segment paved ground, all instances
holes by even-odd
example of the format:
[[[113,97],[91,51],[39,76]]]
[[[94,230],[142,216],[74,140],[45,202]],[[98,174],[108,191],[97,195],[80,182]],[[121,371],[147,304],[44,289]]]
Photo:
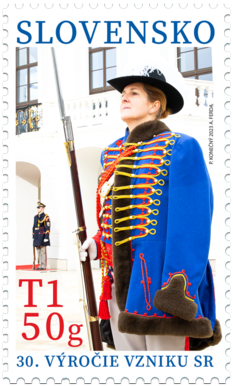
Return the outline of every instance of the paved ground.
[[[69,327],[73,324],[84,324],[80,307],[77,278],[76,271],[21,271],[16,271],[17,287],[20,279],[42,279],[43,286],[40,288],[38,283],[34,283],[33,298],[33,304],[38,307],[24,307],[28,302],[28,284],[24,283],[17,291],[16,327],[17,331],[16,335],[17,339],[16,346],[17,350],[31,350],[36,351],[61,350],[60,353],[70,350],[88,350],[87,342],[85,341],[83,331],[77,336],[82,338],[83,342],[81,346],[77,348],[68,347],[69,335]],[[64,322],[64,332],[62,337],[58,340],[49,339],[46,330],[46,321],[49,315],[54,312],[62,314]],[[31,326],[24,326],[24,314],[27,313],[38,313],[39,317],[32,317],[28,318],[28,322],[35,323],[39,326],[40,330],[38,338],[34,340],[26,340],[21,336],[24,331],[28,337],[32,337],[35,329]],[[93,275],[97,304],[98,306],[101,286],[101,269],[92,269]],[[53,285],[47,283],[56,280],[58,281],[58,291],[57,300],[63,307],[52,308],[48,307],[53,301],[52,293]],[[57,337],[59,333],[59,327],[58,318],[55,314],[51,320],[51,333],[53,337]],[[205,351],[213,351],[214,347],[210,347]],[[104,345],[104,350],[111,350]]]

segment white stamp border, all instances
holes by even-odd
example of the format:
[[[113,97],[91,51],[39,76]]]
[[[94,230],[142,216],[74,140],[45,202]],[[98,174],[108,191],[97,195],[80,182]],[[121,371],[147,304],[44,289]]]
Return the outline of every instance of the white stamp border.
[[[14,261],[15,249],[14,244],[15,226],[14,222],[15,204],[15,182],[13,177],[15,173],[13,136],[15,135],[15,105],[14,100],[15,64],[13,51],[17,45],[12,43],[15,38],[15,27],[12,20],[22,20],[30,18],[37,9],[38,14],[48,13],[48,17],[55,11],[61,14],[63,19],[69,19],[75,6],[74,3],[68,3],[67,7],[62,7],[58,4],[52,4],[52,8],[47,8],[45,4],[38,3],[37,8],[27,3],[23,3],[21,8],[14,3],[9,3],[4,9],[4,15],[8,15],[8,21],[3,25],[8,34],[3,40],[8,49],[4,53],[4,58],[8,61],[4,66],[4,73],[8,74],[4,86],[9,90],[4,97],[4,132],[8,132],[8,137],[4,139],[4,146],[7,146],[7,151],[3,153],[4,164],[4,190],[4,205],[3,218],[8,220],[8,224],[4,223],[4,251],[3,255],[4,265],[4,323],[4,382],[9,383],[17,383],[23,378],[25,383],[32,383],[34,378],[38,378],[40,383],[47,382],[49,378],[53,378],[55,383],[63,383],[62,380],[68,379],[75,383],[78,378],[83,378],[85,383],[92,383],[92,378],[98,378],[100,383],[107,383],[107,378],[113,378],[115,382],[108,383],[120,383],[124,378],[128,378],[128,383],[137,383],[138,377],[143,379],[140,383],[173,383],[169,378],[173,378],[174,383],[195,383],[198,377],[204,379],[199,383],[226,383],[228,376],[228,355],[226,351],[229,347],[227,336],[229,329],[227,322],[229,318],[227,308],[229,303],[227,293],[229,286],[228,253],[228,211],[226,207],[228,203],[229,188],[228,169],[225,163],[228,159],[229,133],[228,129],[229,119],[228,108],[224,105],[229,102],[229,97],[225,90],[229,85],[228,76],[224,77],[222,72],[215,77],[215,88],[219,90],[215,95],[216,105],[219,111],[215,119],[215,128],[220,127],[222,134],[218,136],[217,150],[215,154],[215,169],[219,179],[220,188],[216,194],[219,207],[214,209],[218,212],[220,241],[218,250],[224,261],[224,267],[218,258],[217,265],[218,275],[225,275],[221,279],[221,285],[219,285],[220,278],[216,279],[219,293],[216,294],[217,308],[222,310],[220,320],[223,333],[223,339],[214,354],[218,351],[218,363],[210,372],[201,367],[197,376],[193,368],[187,368],[180,373],[180,368],[168,373],[157,370],[138,368],[130,369],[122,362],[120,368],[95,369],[92,367],[90,372],[82,367],[78,372],[71,369],[65,368],[52,370],[48,369],[42,373],[35,374],[30,368],[21,373],[16,367],[15,334],[13,323],[15,319],[15,309],[16,303],[14,298],[16,289],[14,282],[15,275],[14,268]],[[215,3],[216,5],[201,3],[199,10],[200,20],[206,19],[208,14],[208,19],[220,24],[216,26],[217,33],[214,41],[218,46],[220,52],[214,54],[213,63],[221,62],[219,69],[228,74],[229,67],[224,62],[228,57],[228,35],[224,33],[228,28],[228,22],[223,20],[229,13],[229,7],[222,3]],[[149,3],[142,3],[142,7],[138,8],[133,4],[126,4],[125,10],[115,3],[109,9],[102,3],[98,3],[93,9],[90,4],[84,4],[78,9],[77,18],[84,20],[83,14],[94,15],[94,11],[101,12],[101,20],[111,20],[107,10],[112,17],[114,11],[114,21],[122,12],[129,11],[131,21],[134,15],[142,13],[141,20],[146,20],[146,12],[150,7]],[[195,14],[195,3],[171,3],[171,10],[176,15],[179,11],[182,16],[181,20],[189,20],[191,13]],[[154,11],[169,12],[169,6],[165,4],[158,4]],[[193,358],[196,353],[189,353],[189,358]],[[216,63],[213,67],[214,72],[217,67]],[[136,354],[128,352],[127,356]],[[120,362],[123,356],[119,353]],[[85,351],[82,355],[89,355]],[[188,382],[182,378],[188,378]],[[42,20],[39,15],[38,20]]]

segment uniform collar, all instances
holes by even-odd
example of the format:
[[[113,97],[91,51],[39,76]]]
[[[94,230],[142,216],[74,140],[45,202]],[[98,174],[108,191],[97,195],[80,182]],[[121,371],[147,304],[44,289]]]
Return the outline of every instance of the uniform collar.
[[[159,135],[159,134],[167,131],[170,132],[171,130],[162,122],[158,120],[156,121],[148,121],[141,124],[135,127],[131,133],[130,132],[128,126],[125,130],[125,135],[123,141],[124,142],[137,142],[137,140],[133,140],[131,139],[136,137],[140,136],[140,141],[143,140],[143,141],[151,138],[155,135]],[[127,140],[130,134],[130,140],[127,141]]]
[[[153,121],[148,121],[141,124],[137,126],[130,132],[128,130],[128,133],[127,142],[134,143],[140,142],[141,141],[145,141],[150,139],[154,136],[158,135],[164,132],[170,132],[171,130],[167,127],[165,123],[159,120],[155,120]]]

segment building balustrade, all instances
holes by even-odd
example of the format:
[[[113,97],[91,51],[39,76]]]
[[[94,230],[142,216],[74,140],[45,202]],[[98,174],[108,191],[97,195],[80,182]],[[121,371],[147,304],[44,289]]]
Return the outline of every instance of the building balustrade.
[[[72,117],[73,126],[78,128],[95,125],[102,124],[108,120],[112,123],[116,123],[121,122],[119,113],[120,99],[120,94],[116,91],[112,91],[110,92],[100,93],[72,100],[66,102],[67,114]],[[207,116],[208,112],[207,106],[213,103],[213,82],[193,79],[184,79],[187,87],[187,98],[184,109],[182,110],[182,114],[195,115]]]
[[[192,79],[187,78],[185,81],[188,92],[188,103],[186,107],[187,108],[192,108],[196,106],[200,108],[205,108],[209,105],[213,104],[214,100],[213,101],[214,86],[213,81],[207,81]]]
[[[116,91],[111,91],[65,101],[66,114],[71,116],[73,128],[78,128],[96,126],[103,124],[117,125],[122,123],[120,116],[120,105],[121,95]],[[214,100],[213,96],[214,86],[212,81],[206,81],[186,78],[185,81],[187,88],[187,95],[184,107],[180,113],[174,118],[178,119],[183,115],[196,116],[204,118],[208,118],[208,105],[212,105]],[[16,135],[39,130],[42,125],[42,104],[36,105],[25,108],[17,109],[16,114]],[[54,119],[54,115],[58,117],[58,112],[54,113],[57,106],[57,102],[44,102],[43,107],[45,119],[46,127],[54,127]],[[51,122],[51,115],[53,118]],[[55,125],[57,127],[57,122]]]

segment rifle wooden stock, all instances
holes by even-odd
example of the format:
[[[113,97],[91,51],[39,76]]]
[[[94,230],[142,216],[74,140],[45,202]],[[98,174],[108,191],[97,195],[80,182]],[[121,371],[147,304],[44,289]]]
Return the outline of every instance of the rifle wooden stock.
[[[83,265],[83,272],[85,288],[87,296],[87,303],[90,322],[90,326],[93,344],[94,351],[102,351],[103,349],[100,332],[95,294],[94,290],[94,286],[91,267],[90,262],[89,255],[87,255],[86,261],[82,263]],[[76,214],[79,224],[79,228],[84,228],[79,234],[79,238],[82,244],[87,238],[85,222],[83,207],[82,203],[78,172],[74,144],[72,144],[72,149],[70,152],[71,164],[70,168],[72,181],[74,198]]]

